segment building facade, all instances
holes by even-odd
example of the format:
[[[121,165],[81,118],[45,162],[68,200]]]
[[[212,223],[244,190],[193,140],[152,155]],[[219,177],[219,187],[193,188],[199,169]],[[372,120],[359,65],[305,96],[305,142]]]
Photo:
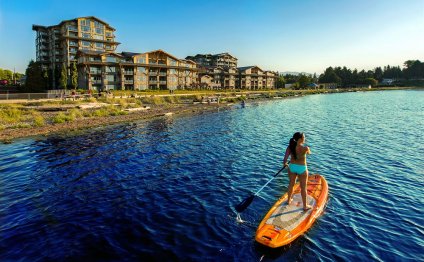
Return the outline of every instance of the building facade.
[[[65,64],[69,69],[72,62],[76,61],[77,52],[81,50],[99,52],[114,52],[120,43],[115,41],[115,29],[105,22],[93,16],[83,17],[63,21],[57,25],[49,26],[33,25],[32,28],[36,33],[36,61],[41,62],[46,70],[48,71],[52,89],[59,87],[57,85],[62,65]]]
[[[144,53],[131,53],[127,52],[117,53],[82,50],[78,52],[78,72],[79,86],[98,91],[103,90],[144,90],[149,89],[153,90],[164,89],[168,89],[172,90],[198,87],[196,62],[178,59],[162,50],[157,50]]]
[[[94,90],[111,90],[184,89],[206,88],[211,89],[252,89],[275,88],[277,73],[265,71],[256,66],[237,68],[237,58],[228,53],[213,54],[199,54],[180,59],[162,50],[140,53],[125,52],[117,53],[116,48],[120,43],[115,40],[115,29],[105,22],[93,16],[87,16],[63,21],[57,25],[49,26],[33,25],[32,29],[36,32],[36,61],[40,62],[48,73],[51,88],[57,89],[63,65],[68,69],[68,82],[70,82],[70,68],[73,63],[77,63],[78,77],[78,88]]]
[[[216,55],[208,54],[198,54],[194,56],[189,56],[185,59],[190,59],[196,62],[199,67],[199,76],[202,77],[206,75],[212,77],[212,81],[201,81],[204,87],[206,82],[210,83],[208,88],[213,89],[213,88],[230,89],[246,89],[250,90],[265,89],[271,89],[276,87],[276,80],[278,76],[277,72],[265,71],[256,66],[241,67],[237,68],[237,58],[228,53],[221,53]]]
[[[185,58],[195,62],[201,66],[206,67],[211,67],[232,68],[236,68],[238,59],[230,54],[228,53],[221,53],[219,54],[214,54],[216,55],[208,54],[198,54],[194,56],[188,56]]]
[[[257,66],[248,66],[246,67],[239,67],[238,70],[239,74],[238,75],[238,86],[242,89],[256,90],[261,89],[271,89],[276,87],[277,73],[269,71],[264,71]]]

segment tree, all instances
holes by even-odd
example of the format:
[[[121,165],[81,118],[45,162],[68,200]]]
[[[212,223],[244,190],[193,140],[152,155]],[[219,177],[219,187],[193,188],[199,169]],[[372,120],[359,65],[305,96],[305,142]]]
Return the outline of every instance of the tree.
[[[377,81],[381,81],[383,78],[383,71],[381,67],[377,67],[374,69],[374,73],[373,75],[374,79],[379,80]]]
[[[285,87],[285,83],[286,81],[284,77],[284,75],[283,77],[282,75],[278,77],[277,81],[276,85],[277,83],[277,88],[283,88]]]
[[[60,82],[60,86],[64,89],[67,89],[68,76],[67,71],[67,67],[65,63],[63,63],[62,66],[60,77],[59,84]]]
[[[299,85],[300,88],[302,89],[306,88],[308,84],[312,82],[310,77],[309,77],[305,75],[301,74],[298,81]]]
[[[365,79],[364,80],[364,84],[368,85],[375,86],[379,83],[378,82],[376,79],[372,78],[367,78]]]
[[[45,84],[45,80],[43,76],[43,71],[42,66],[40,62],[35,62],[31,60],[26,70],[26,75],[25,90],[28,92],[39,92],[44,91],[46,87]]]
[[[424,78],[424,63],[422,63],[418,60],[406,60],[404,64],[405,68],[403,72],[404,72],[405,77],[409,79],[420,79]]]
[[[77,89],[78,85],[78,75],[77,68],[75,60],[72,64],[71,75],[71,85],[73,89]]]
[[[319,78],[319,82],[322,83],[335,83],[340,84],[341,82],[341,78],[337,75],[332,67],[330,67],[325,70],[324,74],[321,74]]]

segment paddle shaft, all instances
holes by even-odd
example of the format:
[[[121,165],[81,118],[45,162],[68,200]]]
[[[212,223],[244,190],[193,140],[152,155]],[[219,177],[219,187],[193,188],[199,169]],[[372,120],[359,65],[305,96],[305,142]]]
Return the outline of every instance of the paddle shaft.
[[[276,176],[284,170],[286,166],[285,166],[279,170],[270,180],[255,193],[254,196],[258,195],[260,192],[261,191],[273,180]]]

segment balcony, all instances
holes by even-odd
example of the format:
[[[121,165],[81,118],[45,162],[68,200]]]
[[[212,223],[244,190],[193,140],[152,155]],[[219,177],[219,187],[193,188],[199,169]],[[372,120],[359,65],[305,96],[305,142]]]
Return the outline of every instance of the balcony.
[[[159,81],[153,80],[149,80],[149,84],[157,84],[158,82]]]
[[[134,81],[132,80],[124,80],[124,83],[127,84],[134,84]]]
[[[152,76],[157,76],[158,74],[158,72],[149,72],[149,75]]]
[[[90,70],[90,74],[101,74],[103,73],[99,70]]]
[[[167,76],[167,73],[165,72],[161,72],[160,71],[159,76]]]
[[[166,84],[168,82],[166,81],[159,81],[160,84]]]
[[[134,73],[134,71],[124,71],[124,75],[133,75]]]
[[[78,29],[76,26],[69,26],[66,28],[70,31],[76,31],[77,33]]]
[[[91,80],[91,83],[94,84],[100,84],[103,82],[100,80]]]

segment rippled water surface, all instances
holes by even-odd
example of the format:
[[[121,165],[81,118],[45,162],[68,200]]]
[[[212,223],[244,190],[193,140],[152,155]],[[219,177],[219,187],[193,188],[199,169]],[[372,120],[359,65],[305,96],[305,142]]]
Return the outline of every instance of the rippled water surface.
[[[247,102],[246,107],[190,117],[170,117],[96,129],[72,135],[19,140],[9,145],[0,145],[0,260],[40,261],[44,260],[123,261],[148,259],[165,260],[266,261],[385,260],[424,260],[424,220],[423,181],[424,91],[385,91],[320,95],[264,102]],[[313,154],[308,159],[310,172],[324,174],[330,186],[330,198],[324,214],[308,232],[289,246],[273,250],[255,244],[254,236],[257,225],[274,202],[285,192],[288,182],[287,175],[282,175],[269,184],[242,215],[243,223],[237,223],[234,205],[265,184],[280,167],[284,149],[291,135],[298,130],[305,132]]]

